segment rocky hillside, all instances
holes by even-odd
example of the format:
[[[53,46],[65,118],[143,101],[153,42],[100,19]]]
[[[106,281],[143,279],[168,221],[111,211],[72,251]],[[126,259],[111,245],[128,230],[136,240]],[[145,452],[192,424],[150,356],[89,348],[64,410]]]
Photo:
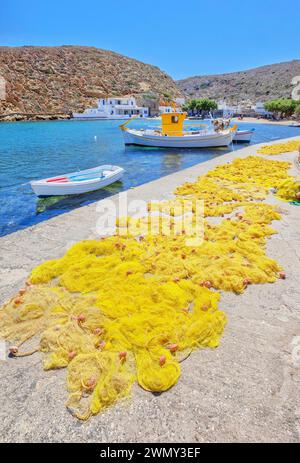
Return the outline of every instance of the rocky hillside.
[[[95,104],[97,98],[102,97],[108,94],[118,96],[129,94],[138,95],[140,101],[146,100],[151,101],[156,98],[168,96],[172,97],[181,96],[181,92],[172,79],[158,68],[118,54],[113,52],[91,47],[72,46],[50,47],[37,47],[25,46],[16,48],[8,47],[0,47],[0,75],[6,80],[6,99],[0,99],[0,115],[12,113],[55,114],[61,113],[66,114],[75,111],[80,111]]]
[[[300,60],[292,60],[294,61],[285,62],[256,68],[240,72],[224,74],[201,76],[196,76],[181,80],[176,82],[180,89],[188,98],[198,98],[207,97],[219,100],[226,99],[227,103],[235,104],[239,102],[247,102],[265,101],[271,99],[282,97],[291,97],[291,93],[293,88],[291,81],[294,76],[300,75]]]

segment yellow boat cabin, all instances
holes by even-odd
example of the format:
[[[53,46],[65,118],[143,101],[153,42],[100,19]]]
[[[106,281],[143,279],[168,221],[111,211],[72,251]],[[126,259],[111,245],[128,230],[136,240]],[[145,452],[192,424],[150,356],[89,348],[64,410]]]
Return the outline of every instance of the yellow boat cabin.
[[[162,133],[163,135],[172,136],[183,136],[183,126],[186,115],[186,113],[178,113],[172,112],[174,113],[165,113],[161,115],[162,123]]]

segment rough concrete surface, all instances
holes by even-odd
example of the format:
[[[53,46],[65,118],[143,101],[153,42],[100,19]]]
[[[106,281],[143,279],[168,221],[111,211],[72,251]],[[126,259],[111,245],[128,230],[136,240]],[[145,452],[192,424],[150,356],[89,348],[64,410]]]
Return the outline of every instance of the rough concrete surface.
[[[273,227],[279,232],[268,240],[267,253],[284,267],[288,278],[271,284],[249,286],[245,293],[238,296],[231,293],[222,293],[220,307],[228,315],[228,323],[219,348],[212,350],[207,349],[194,352],[182,365],[182,375],[177,385],[161,395],[151,394],[134,385],[132,396],[86,422],[80,422],[64,408],[67,395],[65,385],[66,369],[43,372],[40,354],[0,362],[0,442],[222,442],[300,442],[300,294],[300,208],[271,198],[270,201],[279,203],[283,214],[281,221],[273,222]],[[44,260],[61,256],[72,243],[95,235],[98,203],[94,203],[28,228],[0,238],[0,302],[2,303],[22,286],[31,269]],[[128,197],[148,200],[168,198],[176,186],[193,179],[219,164],[231,161],[235,158],[256,153],[257,146],[251,146],[222,156],[128,191]],[[267,158],[296,160],[296,152]],[[294,161],[292,171],[297,174],[297,165]]]

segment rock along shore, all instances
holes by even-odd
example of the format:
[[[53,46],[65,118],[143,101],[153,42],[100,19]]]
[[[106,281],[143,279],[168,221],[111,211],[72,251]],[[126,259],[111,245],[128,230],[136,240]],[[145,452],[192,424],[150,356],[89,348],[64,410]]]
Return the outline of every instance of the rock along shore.
[[[70,114],[60,113],[49,114],[45,113],[46,114],[24,113],[11,113],[9,114],[1,114],[0,117],[0,122],[6,122],[29,121],[40,121],[59,120],[63,120],[70,119],[71,115]]]

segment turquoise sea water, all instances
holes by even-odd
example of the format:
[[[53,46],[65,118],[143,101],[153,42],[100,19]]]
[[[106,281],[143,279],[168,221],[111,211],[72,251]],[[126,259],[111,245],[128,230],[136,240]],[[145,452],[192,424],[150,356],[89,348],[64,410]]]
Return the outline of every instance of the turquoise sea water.
[[[97,200],[118,192],[144,183],[210,159],[234,149],[239,149],[241,145],[225,148],[199,150],[165,149],[134,147],[124,147],[122,134],[118,127],[121,122],[115,121],[53,121],[51,122],[34,122],[0,123],[0,236],[4,235]],[[106,163],[121,165],[126,171],[122,182],[110,186],[105,189],[79,196],[59,197],[40,199],[36,198],[29,184],[30,180],[43,178],[97,166]],[[283,126],[241,123],[240,128],[255,128],[252,143],[256,143],[300,135],[300,129]],[[132,121],[132,127],[159,125],[159,121]],[[197,125],[198,121],[193,121],[193,125]]]

